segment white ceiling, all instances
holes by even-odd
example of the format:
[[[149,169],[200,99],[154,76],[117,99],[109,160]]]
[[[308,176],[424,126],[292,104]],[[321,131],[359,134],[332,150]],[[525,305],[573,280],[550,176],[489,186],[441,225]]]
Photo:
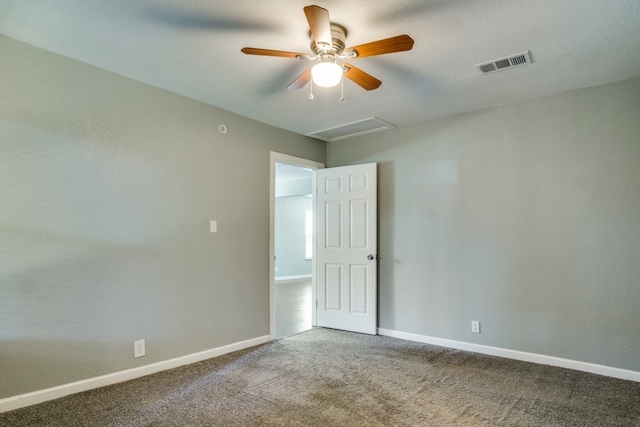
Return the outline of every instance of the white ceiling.
[[[640,76],[640,0],[314,0],[273,0],[260,2],[253,0],[1,0],[0,5],[0,33],[107,70],[211,104],[252,119],[303,134],[375,116],[399,126],[434,118]],[[297,60],[241,54],[240,49],[247,46],[309,53],[309,29],[302,7],[314,3],[329,10],[332,21],[344,25],[348,30],[347,47],[408,33],[416,41],[412,51],[355,59],[353,64],[383,81],[381,88],[368,92],[349,81],[345,81],[346,103],[339,103],[340,88],[315,89],[315,100],[308,101],[308,87],[292,91],[284,88],[312,63]],[[533,64],[482,76],[474,65],[529,50]]]

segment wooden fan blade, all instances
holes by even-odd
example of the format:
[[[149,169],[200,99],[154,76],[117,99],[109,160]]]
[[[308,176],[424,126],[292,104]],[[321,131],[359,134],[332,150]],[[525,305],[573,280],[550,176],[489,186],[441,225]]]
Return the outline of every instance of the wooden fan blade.
[[[313,5],[304,7],[304,12],[307,18],[313,39],[322,50],[323,46],[329,49],[332,45],[332,37],[329,13],[326,9]]]
[[[411,50],[415,41],[407,35],[398,36],[372,42],[360,45],[346,49],[346,51],[355,51],[357,55],[356,57],[364,57],[378,55]]]
[[[344,64],[344,70],[345,68],[344,76],[360,86],[366,90],[370,90],[377,89],[381,85],[381,81],[354,66],[350,64]]]
[[[305,86],[311,79],[311,69],[309,68],[299,76],[291,83],[287,86],[287,89],[292,90],[299,89]]]
[[[245,54],[254,55],[258,55],[279,57],[283,57],[295,59],[307,59],[309,58],[308,54],[292,52],[275,50],[256,48],[246,47],[240,50]]]

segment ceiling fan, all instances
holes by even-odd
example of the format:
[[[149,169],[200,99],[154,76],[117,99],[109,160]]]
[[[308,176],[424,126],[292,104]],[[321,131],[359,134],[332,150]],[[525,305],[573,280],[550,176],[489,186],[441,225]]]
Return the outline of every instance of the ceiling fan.
[[[303,87],[310,81],[317,86],[326,87],[334,87],[343,81],[343,76],[349,79],[366,90],[376,89],[381,85],[381,81],[352,65],[347,63],[338,64],[338,61],[411,50],[415,41],[407,35],[401,35],[352,47],[346,47],[345,41],[347,33],[346,27],[330,22],[329,13],[325,8],[314,5],[303,7],[310,29],[312,55],[302,53],[247,47],[240,50],[245,54],[281,57],[303,60],[313,60],[317,63],[305,71],[286,87],[289,89],[298,89]],[[313,99],[312,93],[309,99]]]

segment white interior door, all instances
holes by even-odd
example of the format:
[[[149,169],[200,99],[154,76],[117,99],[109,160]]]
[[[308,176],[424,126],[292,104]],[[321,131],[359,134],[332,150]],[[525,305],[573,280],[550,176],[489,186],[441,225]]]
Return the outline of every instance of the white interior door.
[[[375,163],[324,169],[316,171],[316,264],[315,275],[317,308],[316,313],[316,321],[319,326],[371,334],[376,334],[377,318],[377,168]]]

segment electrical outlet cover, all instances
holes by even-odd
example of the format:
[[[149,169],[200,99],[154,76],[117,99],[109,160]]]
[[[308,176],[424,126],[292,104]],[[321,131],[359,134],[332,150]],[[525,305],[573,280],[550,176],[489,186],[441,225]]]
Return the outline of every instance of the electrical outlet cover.
[[[145,340],[134,341],[134,358],[137,358],[145,356],[146,351],[145,350]]]
[[[480,333],[480,322],[478,321],[472,321],[472,333]]]

